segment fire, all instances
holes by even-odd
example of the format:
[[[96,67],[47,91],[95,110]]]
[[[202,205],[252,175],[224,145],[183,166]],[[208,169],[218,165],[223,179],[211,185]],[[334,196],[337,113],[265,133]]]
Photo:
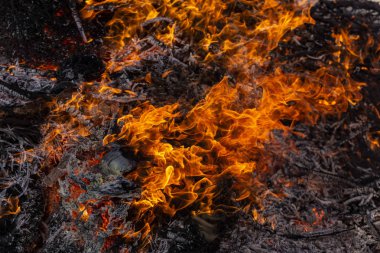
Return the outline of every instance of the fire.
[[[81,204],[79,206],[79,211],[80,219],[84,220],[82,221],[87,221],[89,218],[89,213],[85,205]]]
[[[236,6],[236,1],[228,0],[149,1],[139,0],[87,0],[82,12],[83,17],[91,19],[108,10],[103,6],[114,6],[114,16],[107,24],[109,28],[108,42],[113,51],[112,59],[107,63],[107,71],[99,83],[85,83],[67,102],[55,101],[52,106],[51,124],[47,124],[45,139],[40,151],[52,155],[59,161],[65,152],[87,137],[102,139],[104,147],[116,141],[142,159],[136,170],[127,175],[128,179],[138,183],[142,190],[141,197],[128,203],[135,211],[131,219],[135,226],[129,226],[123,237],[127,239],[140,238],[146,246],[158,214],[173,216],[180,212],[186,212],[194,215],[211,214],[217,211],[234,211],[241,210],[252,213],[254,220],[264,224],[265,220],[259,213],[262,200],[267,196],[279,198],[285,195],[280,192],[269,192],[262,180],[266,174],[271,172],[270,155],[265,152],[265,145],[272,141],[274,129],[286,135],[293,132],[295,122],[314,124],[321,118],[328,115],[338,115],[361,100],[360,90],[365,85],[351,79],[348,71],[356,60],[362,60],[368,51],[355,48],[356,37],[343,30],[333,36],[338,47],[332,58],[339,67],[323,66],[316,70],[290,73],[281,68],[281,63],[273,61],[270,54],[281,42],[287,41],[286,34],[306,23],[315,23],[309,13],[314,1],[286,1],[268,0],[242,1],[244,8]],[[119,103],[121,95],[125,101],[137,101],[138,94],[132,89],[122,90],[111,87],[109,75],[128,65],[140,64],[139,49],[135,47],[139,35],[150,25],[159,26],[151,32],[156,39],[171,47],[175,46],[178,36],[191,39],[198,61],[221,63],[234,78],[225,77],[211,88],[206,97],[186,113],[180,112],[181,104],[173,104],[157,107],[147,102],[141,103],[127,113],[124,107]],[[116,116],[119,131],[100,134],[97,127],[107,125]],[[105,212],[102,216],[102,231],[112,221]],[[90,215],[84,206],[78,206],[83,218],[87,220]],[[234,204],[226,204],[223,198],[227,194],[234,200]],[[322,220],[323,213],[315,211],[316,220]],[[153,85],[152,77],[148,74],[144,79]],[[163,73],[163,78],[170,74],[171,69]],[[292,124],[283,124],[288,120]]]
[[[252,211],[252,216],[254,220],[255,221],[259,223],[260,224],[264,224],[265,222],[265,218],[261,216],[257,210],[257,209],[254,208]]]
[[[19,205],[19,199],[16,197],[11,197],[7,199],[1,199],[0,214],[0,218],[2,218],[5,216],[12,215],[16,215],[20,213],[21,211],[21,209]]]
[[[245,193],[241,199],[256,203],[259,197],[255,193],[260,184],[252,174],[258,170],[265,173],[265,167],[258,168],[256,160],[258,156],[264,156],[264,144],[269,141],[271,132],[276,128],[285,132],[292,130],[281,123],[280,119],[302,120],[314,124],[321,115],[344,112],[350,103],[356,103],[360,98],[360,85],[353,86],[353,94],[346,97],[347,91],[343,86],[334,86],[327,88],[320,87],[321,82],[339,83],[344,81],[328,74],[327,70],[323,70],[323,74],[317,72],[310,80],[302,80],[297,76],[283,73],[278,69],[274,74],[257,79],[264,89],[261,104],[254,108],[240,108],[238,86],[232,87],[226,78],[212,88],[207,97],[190,111],[179,124],[175,120],[181,116],[175,111],[180,105],[173,105],[157,108],[147,104],[134,110],[128,115],[121,117],[117,122],[122,126],[119,134],[105,136],[104,145],[116,141],[122,141],[136,153],[149,157],[151,161],[129,176],[134,180],[139,181],[143,188],[142,198],[134,203],[142,213],[158,207],[170,215],[195,204],[198,213],[209,213],[218,208],[218,204],[213,202],[221,190],[217,186],[224,177],[232,177],[235,182],[231,187],[232,191]],[[174,146],[166,140],[175,140],[179,144]],[[293,105],[289,106],[290,101],[296,101]]]
[[[176,25],[175,23],[172,25],[167,27],[168,32],[163,34],[159,34],[157,35],[157,39],[158,39],[166,44],[170,46],[172,46],[175,40],[175,31]]]
[[[380,131],[374,131],[372,132],[368,132],[367,135],[367,140],[369,141],[370,147],[374,151],[380,148]]]

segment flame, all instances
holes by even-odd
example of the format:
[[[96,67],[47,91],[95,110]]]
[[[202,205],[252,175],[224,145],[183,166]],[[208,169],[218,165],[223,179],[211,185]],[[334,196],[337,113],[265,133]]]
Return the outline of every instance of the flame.
[[[330,75],[326,69],[311,74],[308,79],[302,79],[296,75],[284,73],[278,69],[269,76],[258,77],[258,81],[263,89],[261,103],[255,108],[242,108],[239,104],[239,83],[233,88],[226,78],[212,88],[206,98],[198,104],[185,116],[184,120],[177,123],[180,116],[176,111],[180,105],[175,104],[157,108],[148,104],[136,108],[128,115],[121,117],[118,121],[122,129],[119,134],[105,136],[104,145],[114,141],[123,142],[137,154],[149,157],[150,161],[129,176],[133,179],[140,182],[143,188],[142,197],[134,203],[142,213],[158,207],[168,214],[173,216],[177,212],[196,203],[197,213],[209,213],[218,208],[213,201],[219,195],[217,186],[222,178],[227,175],[233,178],[235,182],[232,186],[231,191],[244,192],[245,196],[239,198],[257,202],[255,190],[260,184],[252,174],[258,170],[256,159],[264,150],[264,144],[270,140],[271,133],[275,128],[287,132],[292,130],[281,123],[282,119],[315,123],[322,114],[334,114],[347,110],[349,104],[356,104],[361,98],[359,92],[361,86],[354,83],[343,86],[344,79]],[[321,87],[321,83],[330,83],[335,85]],[[173,140],[179,144],[173,145],[167,140]],[[346,89],[352,87],[351,94]],[[260,168],[261,172],[265,172],[265,168]],[[296,102],[290,106],[289,102]]]
[[[370,148],[375,151],[376,150],[380,148],[380,131],[375,131],[371,132],[368,132],[367,135],[367,139],[370,145]]]
[[[252,211],[252,216],[254,220],[255,221],[259,223],[260,224],[264,224],[266,222],[265,218],[260,215],[257,209],[254,208]]]
[[[19,205],[19,199],[16,197],[9,197],[11,198],[1,200],[0,213],[0,218],[2,218],[9,215],[16,215],[20,213],[21,211],[21,209]]]
[[[88,210],[87,209],[85,205],[81,204],[79,204],[79,208],[78,208],[80,215],[80,219],[84,221],[87,221],[88,220],[90,215]]]
[[[87,0],[81,12],[84,18],[93,19],[103,12],[109,12],[108,6],[113,8],[113,17],[107,24],[109,32],[106,38],[112,51],[106,72],[99,83],[83,83],[79,91],[66,101],[53,101],[50,123],[45,126],[45,138],[40,150],[49,158],[46,166],[51,165],[53,160],[60,160],[65,152],[87,137],[102,139],[104,146],[116,141],[141,158],[137,169],[129,174],[128,178],[139,183],[142,189],[141,197],[128,203],[134,209],[133,226],[125,226],[123,237],[127,239],[141,238],[141,245],[147,245],[157,214],[173,216],[180,212],[186,212],[194,215],[209,214],[219,211],[244,211],[252,214],[254,220],[260,223],[266,222],[257,210],[262,210],[262,200],[267,197],[282,198],[286,194],[268,190],[262,179],[271,171],[271,155],[266,152],[266,145],[272,141],[274,131],[291,134],[295,123],[314,124],[320,119],[328,115],[339,115],[361,100],[360,90],[365,85],[351,79],[349,72],[357,61],[363,61],[370,51],[356,46],[358,37],[344,30],[334,33],[333,38],[337,47],[332,57],[335,66],[321,66],[318,70],[289,73],[282,68],[282,63],[276,61],[269,55],[282,42],[287,40],[286,34],[306,23],[314,23],[309,11],[315,1],[291,1],[269,0],[240,1],[244,8],[237,6],[234,0],[189,0],[185,1],[167,0]],[[156,107],[148,103],[141,103],[126,114],[127,110],[116,101],[119,96],[127,96],[132,102],[139,95],[133,90],[123,90],[111,87],[109,75],[131,65],[138,65],[148,52],[141,52],[138,45],[139,37],[149,25],[159,22],[150,31],[153,37],[171,48],[181,39],[188,39],[198,60],[204,63],[212,62],[223,66],[234,78],[225,77],[211,88],[205,98],[184,114],[179,103]],[[107,126],[116,114],[119,132],[99,134],[97,126]],[[102,216],[101,230],[105,230],[111,220],[105,212]],[[88,210],[83,206],[78,207],[84,219],[88,219]],[[154,81],[150,72],[142,79],[154,86]],[[323,217],[323,213],[315,211],[315,217],[320,221]],[[174,70],[169,69],[162,74],[163,79]],[[372,47],[375,43],[369,39],[367,47]],[[226,194],[230,197],[232,203],[226,203]],[[162,16],[168,20],[160,23]],[[282,122],[291,121],[290,125]]]
[[[175,40],[175,31],[176,25],[175,23],[173,24],[168,26],[167,29],[168,32],[166,33],[161,34],[157,34],[157,39],[158,39],[166,44],[170,46],[172,46]]]

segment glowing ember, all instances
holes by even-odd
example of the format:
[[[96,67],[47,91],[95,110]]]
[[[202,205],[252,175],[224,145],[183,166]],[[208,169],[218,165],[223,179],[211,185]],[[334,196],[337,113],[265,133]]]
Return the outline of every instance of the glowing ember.
[[[306,232],[310,232],[319,227],[323,225],[323,221],[325,214],[326,213],[322,210],[318,210],[317,208],[312,208],[312,212],[311,212],[313,217],[312,218],[313,221],[309,222],[301,220],[296,221],[296,223],[302,226],[304,231]]]

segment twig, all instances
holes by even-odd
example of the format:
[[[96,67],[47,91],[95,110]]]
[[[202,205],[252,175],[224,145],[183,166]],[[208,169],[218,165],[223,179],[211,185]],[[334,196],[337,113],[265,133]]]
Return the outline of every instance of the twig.
[[[150,19],[144,22],[141,26],[144,28],[152,24],[159,22],[166,22],[170,24],[173,23],[173,20],[169,18],[165,17],[155,17],[157,18]]]
[[[77,27],[80,34],[84,43],[88,43],[88,39],[87,38],[80,18],[76,8],[76,4],[75,0],[69,0],[69,6],[72,13],[72,15]]]
[[[277,235],[289,238],[296,239],[307,239],[320,237],[336,235],[341,233],[350,231],[355,229],[355,227],[350,227],[352,228],[343,229],[339,229],[333,230],[335,229],[329,229],[321,231],[312,232],[299,234],[290,234],[292,233],[284,234],[286,233],[282,234],[276,233]]]
[[[28,100],[35,97],[32,96],[34,95],[24,91],[15,85],[11,85],[1,80],[0,81],[0,91],[5,92],[16,98],[19,98],[24,100]]]

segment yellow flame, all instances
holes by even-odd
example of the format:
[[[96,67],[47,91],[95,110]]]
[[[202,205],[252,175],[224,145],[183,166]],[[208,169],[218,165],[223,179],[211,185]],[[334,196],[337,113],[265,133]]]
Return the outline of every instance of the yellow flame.
[[[86,221],[89,219],[89,215],[90,216],[88,211],[87,210],[85,205],[81,204],[79,204],[79,208],[78,208],[80,216],[81,214],[80,218],[81,220]]]

